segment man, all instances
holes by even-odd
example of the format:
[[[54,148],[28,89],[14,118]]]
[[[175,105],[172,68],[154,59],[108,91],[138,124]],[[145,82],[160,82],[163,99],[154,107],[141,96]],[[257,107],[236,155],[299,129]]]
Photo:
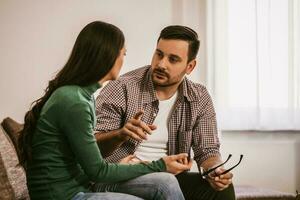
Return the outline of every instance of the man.
[[[127,73],[115,81],[110,82],[100,93],[96,103],[97,115],[96,138],[101,147],[101,151],[108,161],[117,162],[133,154],[137,160],[148,161],[155,160],[160,157],[180,153],[190,153],[192,147],[194,153],[194,159],[197,163],[199,169],[201,168],[205,171],[221,163],[221,157],[219,151],[219,141],[217,133],[216,118],[212,100],[206,89],[203,85],[192,82],[185,77],[192,72],[196,65],[196,57],[200,43],[196,32],[185,26],[168,26],[162,30],[157,42],[157,46],[152,59],[151,66],[146,66]],[[204,178],[198,173],[185,172],[176,176],[186,199],[220,199],[225,200],[235,199],[234,190],[232,184],[232,173],[220,174],[226,170],[220,167]]]

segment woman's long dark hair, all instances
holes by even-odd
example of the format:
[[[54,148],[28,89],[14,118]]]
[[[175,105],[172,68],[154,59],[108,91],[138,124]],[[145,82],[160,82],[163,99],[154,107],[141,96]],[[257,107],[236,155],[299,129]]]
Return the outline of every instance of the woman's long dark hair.
[[[60,87],[66,85],[73,85],[86,86],[97,82],[103,78],[110,71],[119,55],[121,49],[123,48],[125,39],[121,30],[114,25],[99,21],[95,21],[85,26],[79,34],[77,38],[70,56],[65,66],[61,69],[53,80],[50,80],[45,92],[44,96],[33,102],[30,110],[26,114],[24,128],[21,133],[18,146],[19,148],[19,154],[20,164],[25,167],[26,167],[28,161],[31,160],[32,145],[32,140],[41,111],[44,105],[55,90]]]

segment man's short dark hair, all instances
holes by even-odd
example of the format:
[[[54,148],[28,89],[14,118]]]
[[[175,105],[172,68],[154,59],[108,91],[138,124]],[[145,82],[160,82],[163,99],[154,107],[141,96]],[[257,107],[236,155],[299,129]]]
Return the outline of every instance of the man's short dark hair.
[[[189,43],[188,54],[188,62],[189,62],[194,59],[195,59],[199,49],[200,43],[197,33],[192,29],[188,27],[179,25],[171,25],[173,26],[168,26],[166,27],[162,30],[158,39],[157,41],[158,43],[160,39],[166,39],[183,40],[188,42]]]

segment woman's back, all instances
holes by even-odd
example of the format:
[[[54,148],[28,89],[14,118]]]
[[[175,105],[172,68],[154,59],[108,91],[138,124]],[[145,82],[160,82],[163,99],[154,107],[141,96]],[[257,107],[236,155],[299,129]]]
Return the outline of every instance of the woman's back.
[[[30,190],[31,196],[39,198],[48,197],[48,195],[64,195],[65,198],[70,198],[80,191],[87,191],[88,177],[86,176],[76,160],[76,156],[72,150],[71,142],[68,140],[84,140],[82,139],[92,140],[89,142],[94,142],[93,136],[83,138],[84,133],[75,137],[70,137],[67,130],[74,128],[79,124],[74,123],[74,119],[90,121],[94,121],[94,112],[92,94],[98,89],[97,84],[89,87],[69,86],[65,86],[58,89],[53,93],[41,111],[40,117],[37,123],[36,131],[33,138],[32,145],[32,162],[28,163],[27,175],[28,183]],[[74,115],[77,110],[79,115],[80,115],[80,111],[85,111],[85,115],[82,116]],[[64,197],[59,196],[55,197],[56,199]],[[92,157],[95,155],[87,155]],[[65,129],[67,125],[69,128]],[[96,144],[96,149],[98,149]]]

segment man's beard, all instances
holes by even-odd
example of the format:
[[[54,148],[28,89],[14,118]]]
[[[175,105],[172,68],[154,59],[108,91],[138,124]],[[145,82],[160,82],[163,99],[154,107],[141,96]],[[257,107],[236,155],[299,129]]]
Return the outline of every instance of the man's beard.
[[[153,86],[164,87],[168,87],[178,84],[178,82],[181,82],[182,80],[175,81],[170,80],[170,76],[169,73],[165,72],[166,71],[161,68],[158,67],[154,69],[153,68],[151,76],[153,84],[155,85]],[[154,79],[155,73],[161,76],[164,76],[167,80],[167,82],[163,83],[158,82],[160,81],[155,81],[155,77]],[[157,76],[156,79],[158,79]]]
[[[154,86],[163,87],[169,87],[174,85],[178,83],[179,82],[172,82],[166,81],[168,82],[162,83],[160,82],[155,80],[154,77],[156,75],[152,74],[152,81]]]

